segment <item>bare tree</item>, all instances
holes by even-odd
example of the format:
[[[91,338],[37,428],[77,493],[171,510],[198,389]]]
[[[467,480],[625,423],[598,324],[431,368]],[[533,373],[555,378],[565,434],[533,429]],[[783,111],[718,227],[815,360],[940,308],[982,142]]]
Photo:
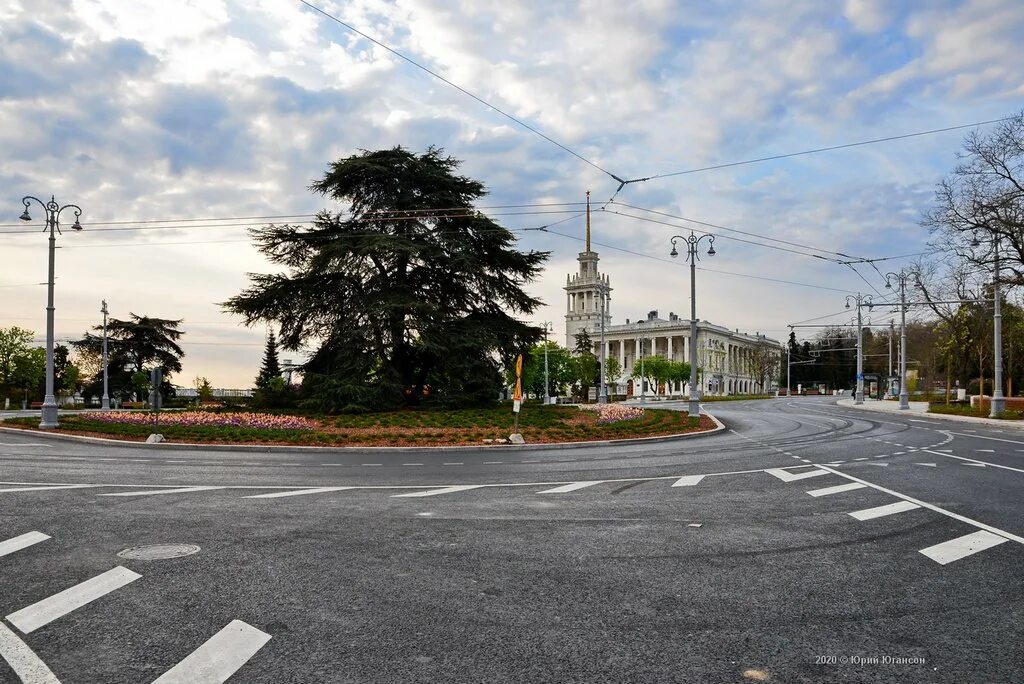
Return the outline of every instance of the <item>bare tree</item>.
[[[780,347],[761,338],[750,351],[748,358],[748,365],[749,373],[756,383],[760,392],[765,392],[765,384],[769,379],[777,374],[780,368],[783,351]]]

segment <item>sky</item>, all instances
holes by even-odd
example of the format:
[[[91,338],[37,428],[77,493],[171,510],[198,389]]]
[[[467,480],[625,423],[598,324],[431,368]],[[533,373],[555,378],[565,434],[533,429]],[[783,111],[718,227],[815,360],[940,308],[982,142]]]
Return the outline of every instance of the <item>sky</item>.
[[[84,231],[57,238],[56,339],[76,339],[99,320],[103,298],[116,318],[135,314],[184,319],[184,371],[174,379],[183,386],[204,375],[217,387],[249,388],[258,370],[266,328],[247,329],[218,305],[247,286],[247,274],[277,271],[249,243],[245,225],[266,223],[256,218],[157,225],[146,221],[277,216],[343,209],[306,190],[332,161],[365,149],[442,147],[491,192],[481,206],[580,202],[592,191],[594,244],[613,286],[611,313],[617,324],[655,310],[688,314],[690,285],[684,261],[669,258],[670,238],[694,228],[716,234],[716,256],[703,258],[697,276],[698,318],[783,340],[789,323],[842,310],[846,293],[885,291],[883,277],[867,265],[855,270],[822,259],[738,241],[766,242],[728,229],[869,259],[922,253],[930,237],[919,219],[932,203],[935,184],[953,168],[966,129],[798,157],[660,178],[628,185],[607,205],[618,184],[605,173],[295,0],[0,0],[0,326],[24,326],[44,338],[47,249],[37,206],[30,225],[17,222],[25,194],[81,206]],[[1024,5],[1017,0],[671,2],[664,0],[553,2],[478,0],[310,1],[529,125],[614,175],[631,179],[1007,117],[1024,108],[1024,79],[1019,68],[1019,37],[1024,34]],[[564,235],[532,230],[575,214],[490,211],[501,224],[518,232],[520,248],[551,251],[543,276],[527,288],[546,303],[530,320],[552,321],[559,341],[564,327],[566,274],[575,272],[584,228],[579,217],[550,228]],[[632,209],[624,204],[716,225],[712,228]],[[877,263],[882,274],[910,263],[907,257]],[[626,213],[665,221],[669,226],[628,217]]]

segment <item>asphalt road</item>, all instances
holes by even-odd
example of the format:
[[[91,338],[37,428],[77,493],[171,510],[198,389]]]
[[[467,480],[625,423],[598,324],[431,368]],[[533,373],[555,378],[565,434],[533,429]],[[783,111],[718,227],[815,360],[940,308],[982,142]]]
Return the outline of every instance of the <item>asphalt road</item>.
[[[93,446],[0,432],[0,677],[0,681],[40,683],[237,682],[829,682],[1011,682],[1024,672],[1024,432],[836,407],[828,398],[781,399],[709,405],[729,430],[683,442],[531,452],[493,448],[431,453],[403,451],[236,453]],[[198,544],[199,553],[165,560],[124,559],[116,554],[132,546],[168,543]]]

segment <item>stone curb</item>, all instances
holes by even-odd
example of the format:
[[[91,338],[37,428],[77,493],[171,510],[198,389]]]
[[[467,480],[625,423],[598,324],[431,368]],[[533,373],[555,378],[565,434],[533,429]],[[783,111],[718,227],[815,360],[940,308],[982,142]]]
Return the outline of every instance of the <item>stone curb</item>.
[[[1005,420],[988,418],[974,417],[925,412],[909,410],[903,411],[873,406],[868,404],[858,405],[854,404],[852,399],[839,400],[838,405],[847,408],[899,415],[919,416],[930,419],[946,420],[971,424],[989,425],[1024,430],[1024,421]]]
[[[541,451],[630,445],[680,441],[691,438],[711,435],[725,430],[726,426],[712,414],[704,412],[717,426],[713,429],[704,431],[660,436],[614,440],[516,445],[473,445],[426,447],[331,447],[309,446],[203,444],[167,442],[150,443],[44,432],[39,430],[5,427],[0,426],[0,432],[13,434],[30,435],[44,439],[110,446],[132,447],[151,450],[208,451],[223,452],[254,453],[297,452],[353,454],[364,453],[429,453],[462,452],[467,450],[490,451]]]

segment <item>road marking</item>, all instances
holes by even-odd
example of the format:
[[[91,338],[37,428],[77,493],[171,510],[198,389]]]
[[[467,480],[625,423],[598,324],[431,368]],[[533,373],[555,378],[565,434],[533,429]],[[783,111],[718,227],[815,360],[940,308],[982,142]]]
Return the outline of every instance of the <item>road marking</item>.
[[[48,535],[37,531],[32,531],[7,540],[0,543],[0,557],[10,554],[27,547],[52,538]]]
[[[480,488],[483,485],[455,485],[441,488],[402,494],[392,495],[392,498],[415,498],[439,495],[464,491]]]
[[[271,639],[270,635],[240,620],[234,620],[172,668],[153,682],[153,684],[220,684],[228,679],[250,659]]]
[[[859,483],[848,483],[846,484],[840,485],[807,491],[808,494],[814,497],[818,497],[865,488],[867,486]]]
[[[963,522],[978,528],[1020,543],[1024,545],[1024,538],[1014,534],[989,525],[915,498],[900,493],[882,486],[863,480],[852,475],[821,466],[828,471],[851,481],[859,482],[879,491],[885,493],[956,520]]]
[[[915,465],[930,467],[934,467],[933,468],[937,467],[937,463],[925,462],[918,462],[913,464]]]
[[[693,486],[701,482],[705,476],[701,475],[693,475],[681,477],[670,486],[674,487]]]
[[[883,467],[888,467],[890,463],[884,463],[870,462],[865,465],[869,465]]]
[[[90,485],[51,485],[49,486],[17,487],[0,489],[0,493],[13,492],[41,491],[46,490],[50,490],[73,489],[90,487]]]
[[[894,452],[893,456],[903,455],[907,452],[900,451],[898,452]]]
[[[917,504],[907,501],[899,501],[894,503],[872,508],[848,513],[849,515],[860,521],[868,520],[891,515],[920,508]]]
[[[785,482],[791,482],[827,474],[829,471],[818,469],[808,471],[795,474],[789,472],[783,469],[768,469],[763,471]]]
[[[220,489],[224,489],[227,487],[219,486],[192,486],[188,487],[181,487],[169,489],[143,491],[139,492],[122,492],[107,494],[102,494],[99,496],[124,497],[157,495],[187,493],[202,491],[207,491]]]
[[[335,487],[322,487],[271,493],[245,496],[241,498],[278,498],[330,492],[352,489],[354,487],[346,486],[339,486]]]
[[[421,463],[404,463],[401,465],[406,466],[422,466],[425,464]]]
[[[929,451],[929,452],[937,455],[941,455],[946,457],[964,461],[968,461],[972,463],[979,463],[989,467],[1004,469],[1016,472],[1024,473],[1024,469],[1021,469],[983,461],[979,461],[975,459],[971,459],[941,452]]]
[[[360,465],[369,467],[370,466],[381,466],[384,464],[378,463],[363,463]]]
[[[441,464],[444,466],[460,466],[465,464],[462,462],[445,462]]]
[[[97,599],[138,579],[142,576],[120,565],[110,570],[6,616],[7,620],[22,632],[27,634]]]
[[[539,494],[556,494],[567,493],[602,483],[604,481],[585,481],[581,482],[577,482],[537,492]]]
[[[983,468],[987,466],[983,463],[975,463],[970,462],[966,463],[960,464],[964,466],[979,467]]]
[[[941,431],[951,435],[970,436],[977,439],[984,439],[992,441],[997,441],[1015,444],[1024,444],[1024,441],[993,437],[977,434],[968,434],[950,431]]]
[[[864,461],[868,460],[868,457],[862,457],[853,459],[855,461]]]
[[[922,554],[943,565],[960,559],[1006,542],[1009,539],[984,530],[980,530],[955,539],[920,550]]]
[[[483,464],[488,465],[498,464],[502,464],[504,462],[500,461],[485,461],[487,462],[483,462]]]
[[[37,447],[52,448],[53,445],[40,443],[0,443],[0,447]]]
[[[0,623],[0,655],[20,679],[23,684],[61,684],[53,673],[46,665],[11,629]]]
[[[992,449],[975,449],[976,452],[990,453],[994,453],[996,451]]]

